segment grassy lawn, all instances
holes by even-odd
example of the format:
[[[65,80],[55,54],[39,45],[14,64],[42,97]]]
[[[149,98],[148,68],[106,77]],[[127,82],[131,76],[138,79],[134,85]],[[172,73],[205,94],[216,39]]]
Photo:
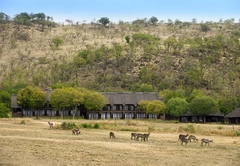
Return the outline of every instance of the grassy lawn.
[[[240,137],[235,135],[240,131],[240,126],[235,125],[233,130],[233,126],[224,124],[201,124],[187,123],[167,122],[151,120],[108,120],[58,119],[42,119],[37,120],[33,118],[11,118],[9,119],[0,119],[0,165],[17,165],[21,166],[34,165],[59,165],[63,166],[74,165],[100,165],[104,166],[109,165],[120,166],[124,165],[126,166],[130,165],[143,166],[153,165],[180,166],[193,165],[215,166],[223,165],[238,166],[240,161]],[[184,134],[194,134],[199,140],[203,138],[211,139],[214,141],[208,146],[201,146],[201,141],[197,142],[189,142],[186,146],[182,146],[178,138],[179,133]],[[148,142],[131,140],[131,132],[146,133],[151,133]],[[81,135],[73,135],[71,130],[64,130],[60,128],[62,123],[74,124],[81,129]],[[109,131],[115,132],[116,139],[109,139]],[[52,122],[55,126],[51,129],[49,128],[48,121]]]

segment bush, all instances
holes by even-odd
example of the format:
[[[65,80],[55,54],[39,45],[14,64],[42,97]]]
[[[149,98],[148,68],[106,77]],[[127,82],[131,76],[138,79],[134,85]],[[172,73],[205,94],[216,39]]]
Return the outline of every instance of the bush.
[[[97,123],[95,123],[93,127],[93,128],[98,129],[99,129],[99,126],[101,126]]]
[[[0,103],[0,118],[8,118],[9,116],[8,115],[11,110],[7,107],[6,106],[4,103]]]
[[[82,127],[85,128],[93,128],[91,124],[82,124]]]
[[[240,131],[236,131],[236,135],[239,136],[240,136]]]
[[[74,123],[71,123],[67,122],[69,123],[63,122],[61,125],[62,129],[68,130],[76,128],[78,126]]]
[[[188,126],[184,128],[184,132],[185,131],[189,133],[195,133],[195,127],[192,125],[188,125]]]

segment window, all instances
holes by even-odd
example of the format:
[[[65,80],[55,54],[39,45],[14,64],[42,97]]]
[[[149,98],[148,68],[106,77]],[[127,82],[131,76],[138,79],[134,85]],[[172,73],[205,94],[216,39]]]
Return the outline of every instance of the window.
[[[128,111],[126,110],[132,110],[133,112],[134,108],[134,105],[130,104],[126,104],[128,105],[125,105],[124,110]]]
[[[149,114],[148,117],[150,119],[156,119],[157,117],[157,115],[155,114]]]
[[[102,110],[105,111],[110,111],[111,110],[111,106],[110,105],[106,105],[105,108],[104,106]]]
[[[118,110],[116,111],[121,110],[122,110],[122,105],[113,105],[113,110],[115,111]]]
[[[122,117],[122,113],[113,113],[113,119],[121,119]]]
[[[125,119],[133,119],[134,115],[133,113],[125,113]]]
[[[146,115],[145,113],[137,113],[136,115],[136,119],[145,119]]]

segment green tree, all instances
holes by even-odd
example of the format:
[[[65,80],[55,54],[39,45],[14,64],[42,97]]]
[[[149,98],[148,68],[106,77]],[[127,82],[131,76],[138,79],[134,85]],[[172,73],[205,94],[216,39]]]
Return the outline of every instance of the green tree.
[[[71,104],[72,104],[71,101],[72,100],[71,97],[72,94],[68,90],[72,88],[60,88],[62,89],[57,89],[53,90],[50,96],[50,103],[52,106],[56,111],[60,111],[61,117],[63,120],[63,111],[66,109],[70,108]]]
[[[208,96],[196,96],[189,104],[189,109],[191,113],[196,115],[200,115],[204,117],[204,123],[206,120],[206,116],[212,114],[219,112],[219,108],[217,102],[212,98]]]
[[[225,115],[226,115],[238,107],[238,102],[236,97],[234,96],[226,96],[228,95],[220,97],[220,99],[218,99],[218,101],[220,112],[224,114]]]
[[[15,15],[14,19],[13,19],[16,24],[18,24],[18,30],[20,30],[19,27],[20,29],[20,25],[30,25],[31,23],[31,19],[30,15],[26,12],[22,12],[22,13]]]
[[[141,84],[140,89],[141,92],[154,92],[153,87],[151,85],[147,84],[143,84],[145,83]]]
[[[55,38],[53,39],[52,40],[52,41],[55,47],[57,48],[61,45],[63,44],[63,40],[59,38]]]
[[[6,91],[0,91],[0,103],[4,103],[6,107],[10,108],[11,97],[10,93],[9,93]]]
[[[17,101],[18,105],[22,106],[24,108],[29,108],[35,111],[37,108],[36,119],[38,119],[38,109],[43,107],[45,105],[46,101],[46,93],[39,88],[37,87],[27,86],[26,88],[19,91],[17,97]]]
[[[165,114],[166,108],[165,104],[159,100],[154,100],[148,104],[147,107],[147,113],[150,114]]]
[[[158,21],[157,17],[153,16],[149,19],[149,23],[150,22],[155,25],[156,25],[156,24]]]
[[[206,32],[210,30],[210,28],[208,24],[206,23],[202,23],[201,25],[200,23],[201,30],[202,32]]]
[[[84,105],[87,109],[88,111],[95,110],[100,110],[106,105],[107,101],[105,97],[101,94],[97,92],[95,92],[87,91],[85,95],[84,96]]]
[[[69,95],[67,96],[70,96],[70,100],[69,98],[70,103],[69,103],[73,108],[73,113],[74,111],[73,116],[73,120],[77,111],[78,106],[79,106],[84,103],[84,95],[86,95],[82,92],[80,92],[84,90],[78,90],[73,88],[69,88],[68,91]]]
[[[6,105],[4,103],[0,103],[0,118],[8,118],[9,116],[8,115],[10,112],[11,111],[10,108],[6,107]]]
[[[170,99],[173,98],[184,98],[185,96],[185,92],[183,90],[179,89],[180,90],[164,90],[159,93],[160,96],[164,98],[164,101],[166,105]]]
[[[144,112],[147,112],[147,108],[150,103],[150,101],[146,100],[141,100],[138,104],[138,109]]]
[[[109,24],[110,20],[109,22],[109,18],[105,17],[102,17],[98,22],[105,26],[108,24]]]
[[[187,113],[188,109],[188,104],[186,100],[182,98],[172,98],[167,102],[166,107],[166,113],[173,117],[176,117],[177,118],[182,115],[186,113]]]

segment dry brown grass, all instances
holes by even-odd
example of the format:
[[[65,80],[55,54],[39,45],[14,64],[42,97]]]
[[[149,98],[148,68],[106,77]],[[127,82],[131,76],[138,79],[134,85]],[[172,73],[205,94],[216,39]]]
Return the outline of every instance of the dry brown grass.
[[[197,165],[212,166],[224,166],[226,165],[235,166],[239,165],[240,159],[240,142],[239,137],[222,136],[218,134],[211,134],[206,135],[196,132],[195,134],[199,139],[204,138],[213,139],[214,143],[210,143],[209,147],[201,146],[200,142],[196,143],[190,143],[185,146],[181,146],[180,142],[177,141],[179,133],[178,129],[187,127],[190,124],[158,123],[151,121],[129,120],[100,120],[96,121],[88,120],[52,120],[55,127],[63,121],[72,122],[80,124],[87,123],[96,123],[100,124],[100,129],[85,129],[81,128],[81,135],[73,135],[70,130],[50,129],[47,123],[48,119],[35,120],[31,118],[15,118],[10,119],[0,119],[0,166],[11,165],[25,166],[40,165],[62,165],[105,165],[123,166],[132,165],[144,166],[148,165],[185,166]],[[132,131],[120,131],[126,128],[130,127],[134,130],[145,133],[151,130],[151,134],[148,142],[131,140],[130,135]],[[215,124],[192,124],[201,131],[215,130],[227,131],[232,129],[231,126]],[[109,139],[109,131],[115,132],[116,139]],[[105,128],[109,126],[116,126],[108,129],[104,129],[103,124],[105,124]],[[240,129],[238,126],[236,128]]]

